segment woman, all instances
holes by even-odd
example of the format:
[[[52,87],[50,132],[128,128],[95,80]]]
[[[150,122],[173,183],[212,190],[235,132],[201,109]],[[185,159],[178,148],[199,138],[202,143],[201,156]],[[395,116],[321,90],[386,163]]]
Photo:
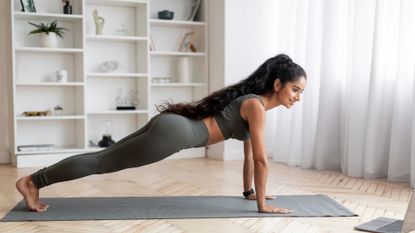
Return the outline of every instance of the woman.
[[[244,141],[245,156],[243,176],[244,180],[244,195],[246,199],[257,200],[258,211],[265,213],[287,213],[291,210],[273,207],[265,203],[265,191],[268,172],[268,164],[265,151],[264,134],[266,111],[280,105],[290,108],[295,102],[300,101],[300,96],[306,86],[306,73],[300,66],[296,64],[286,55],[280,54],[267,60],[247,78],[233,85],[217,91],[197,102],[189,104],[185,103],[160,105],[156,108],[161,112],[151,119],[145,126],[102,151],[77,155],[67,158],[51,166],[40,170],[29,176],[23,177],[16,182],[17,189],[23,196],[29,209],[39,212],[45,211],[49,206],[39,201],[39,189],[45,186],[64,181],[71,180],[94,174],[100,174],[118,171],[123,169],[142,166],[161,160],[183,149],[195,147],[203,147],[232,138]],[[252,188],[252,180],[254,176],[256,195]]]

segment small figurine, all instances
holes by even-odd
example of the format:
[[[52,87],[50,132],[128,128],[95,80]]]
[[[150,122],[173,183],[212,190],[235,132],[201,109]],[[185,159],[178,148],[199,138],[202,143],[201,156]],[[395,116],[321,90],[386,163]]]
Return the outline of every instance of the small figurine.
[[[123,97],[122,92],[122,88],[119,88],[118,91],[116,99],[115,98],[116,104],[116,109],[119,110],[135,110],[137,106],[139,103],[138,94],[138,90],[129,90],[129,91],[125,97]]]
[[[103,17],[99,16],[98,17],[98,13],[96,9],[93,12],[94,19],[96,28],[96,35],[102,35],[103,31],[103,28],[105,23],[105,19]]]

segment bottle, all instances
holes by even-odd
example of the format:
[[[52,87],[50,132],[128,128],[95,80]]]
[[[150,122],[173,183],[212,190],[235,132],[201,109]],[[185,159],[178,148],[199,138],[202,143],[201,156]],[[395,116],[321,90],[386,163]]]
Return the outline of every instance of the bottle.
[[[69,0],[68,0],[64,3],[66,4],[63,6],[63,13],[66,14],[72,14],[72,7],[69,2]]]

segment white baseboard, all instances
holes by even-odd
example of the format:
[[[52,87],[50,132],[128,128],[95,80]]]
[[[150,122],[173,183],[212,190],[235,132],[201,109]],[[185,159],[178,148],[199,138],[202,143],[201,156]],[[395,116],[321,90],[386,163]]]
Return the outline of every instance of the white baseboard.
[[[293,166],[298,167],[296,166],[301,166],[301,160],[294,160],[284,156],[285,157],[272,158],[272,161],[280,163],[287,164],[288,166],[292,166],[293,168]]]
[[[45,167],[53,164],[70,156],[78,154],[79,153],[61,153],[57,154],[37,154],[29,155],[31,154],[23,155],[12,156],[13,165],[17,167],[17,168],[36,167]]]
[[[12,164],[18,168],[33,167],[44,167],[49,166],[66,158],[80,153],[59,153],[57,154],[42,154],[24,155],[12,156],[11,161],[12,159]],[[205,158],[205,147],[197,148],[186,149],[172,155],[166,159],[177,159],[200,158]]]
[[[196,148],[186,149],[174,154],[171,156],[167,157],[167,159],[181,159],[198,158],[204,158],[207,156],[205,155],[206,151],[205,147],[200,148]]]
[[[229,151],[225,152],[223,161],[228,161],[243,160],[244,158],[244,154],[243,150],[236,150],[232,151]],[[267,151],[267,158],[272,158],[272,151]]]
[[[18,168],[31,167],[42,167],[49,166],[59,161],[71,156],[75,155],[80,153],[61,153],[57,154],[45,154],[25,155],[11,156],[11,160],[12,164]],[[179,159],[202,158],[206,158],[206,150],[205,146],[200,148],[196,148],[186,149],[172,155],[165,159]],[[220,160],[227,161],[244,160],[243,150],[234,150],[232,151],[227,151],[224,153],[219,153],[219,151],[215,151],[215,153],[211,153],[207,158]],[[272,158],[273,151],[267,149],[267,157]]]
[[[244,158],[244,153],[243,148],[235,150],[229,150],[224,149],[223,145],[216,146],[216,145],[213,147],[209,146],[208,152],[207,154],[207,158],[212,159],[224,161],[228,161],[243,160]],[[273,155],[273,150],[269,149],[267,149],[267,158],[272,159]]]

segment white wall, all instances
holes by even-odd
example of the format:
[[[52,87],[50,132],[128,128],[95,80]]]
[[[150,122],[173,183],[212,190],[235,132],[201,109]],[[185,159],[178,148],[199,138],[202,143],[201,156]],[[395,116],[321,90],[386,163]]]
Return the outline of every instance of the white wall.
[[[210,1],[210,10],[209,47],[210,59],[214,63],[210,62],[210,78],[215,85],[210,85],[212,91],[237,82],[245,78],[251,73],[263,62],[268,58],[278,53],[278,28],[277,1],[273,0],[261,0],[261,4],[251,0],[227,0],[225,1]],[[207,157],[225,160],[243,159],[243,142],[232,139],[209,147]],[[270,131],[266,131],[266,146],[271,149],[272,142],[274,138],[274,133]],[[215,61],[224,57],[224,67],[220,67]],[[272,126],[273,122],[267,120],[267,126]],[[275,113],[271,110],[266,114],[269,116]],[[272,151],[267,149],[269,157]],[[221,22],[224,28],[220,27]]]
[[[6,18],[8,14],[7,10],[10,9],[6,5],[6,1],[0,1],[0,17],[1,15],[0,22],[0,54],[0,163],[10,163],[10,157],[8,151],[8,142],[7,107],[7,64],[10,63],[6,61],[7,54],[5,44],[7,43],[8,39],[6,32],[6,26],[7,22],[8,22]]]
[[[210,93],[216,90],[223,88],[225,85],[225,71],[226,67],[225,62],[225,17],[225,1],[218,1],[214,0],[209,2],[208,7],[209,7],[208,12],[209,23],[208,34],[209,48],[208,52],[209,56],[209,67],[208,76]],[[225,148],[225,143],[218,143],[207,147],[207,157],[222,160]]]

